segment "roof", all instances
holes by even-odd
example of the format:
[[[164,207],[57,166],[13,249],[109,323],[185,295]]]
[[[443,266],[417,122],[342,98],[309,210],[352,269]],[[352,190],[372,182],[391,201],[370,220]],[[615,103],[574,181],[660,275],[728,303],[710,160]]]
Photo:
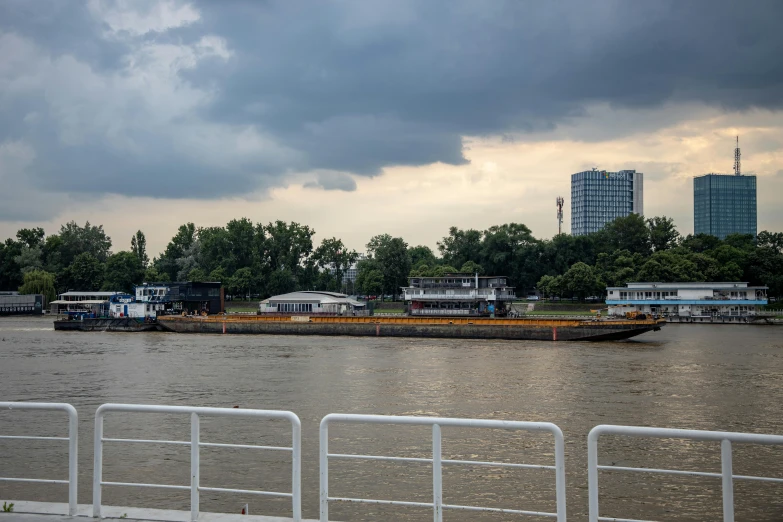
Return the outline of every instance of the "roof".
[[[69,291],[58,295],[61,296],[102,296],[109,297],[116,294],[120,294],[122,292],[110,291]]]
[[[445,273],[447,274],[436,276],[411,276],[407,279],[434,279],[432,278],[440,279],[452,277],[458,277],[474,279],[476,278],[476,274],[466,273]],[[477,278],[484,279],[507,278],[507,276],[503,275],[481,276],[481,275]]]
[[[317,301],[321,304],[349,304],[355,307],[364,307],[365,303],[360,302],[350,298],[347,295],[335,292],[319,291],[299,291],[281,295],[273,296],[263,301],[259,304],[265,304],[271,301],[298,302],[310,302]]]
[[[626,286],[618,287],[606,287],[609,289],[618,290],[643,290],[655,288],[671,289],[676,288],[696,290],[704,289],[707,290],[735,290],[769,289],[767,286],[748,286],[747,282],[648,282],[629,282]]]
[[[50,302],[50,304],[70,304],[79,305],[100,304],[104,304],[108,302],[108,300],[82,300],[78,301],[62,300],[55,300]]]

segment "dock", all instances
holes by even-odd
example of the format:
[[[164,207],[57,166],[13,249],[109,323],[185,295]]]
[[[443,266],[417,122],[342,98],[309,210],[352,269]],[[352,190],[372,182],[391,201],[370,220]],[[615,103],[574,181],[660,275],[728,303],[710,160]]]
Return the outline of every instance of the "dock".
[[[13,520],[18,520],[24,522],[65,522],[83,519],[95,520],[92,515],[92,504],[79,504],[75,516],[67,515],[69,507],[67,503],[20,501],[11,500],[10,503],[14,503]],[[118,520],[144,522],[190,522],[190,511],[130,507],[108,506],[103,505],[101,520]],[[249,515],[203,512],[199,519],[214,522],[292,522],[293,518],[258,515]],[[9,519],[9,515],[0,513],[0,520]],[[302,519],[302,522],[317,522],[310,519]]]

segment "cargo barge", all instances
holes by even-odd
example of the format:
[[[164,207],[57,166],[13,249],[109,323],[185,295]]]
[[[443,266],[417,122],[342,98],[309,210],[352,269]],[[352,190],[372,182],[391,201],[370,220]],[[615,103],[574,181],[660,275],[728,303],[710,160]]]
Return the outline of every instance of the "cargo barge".
[[[566,341],[606,341],[627,339],[647,332],[660,330],[666,321],[661,319],[613,320],[554,318],[487,318],[461,317],[383,317],[307,316],[303,315],[247,316],[216,315],[204,317],[161,316],[156,323],[165,331],[181,333],[244,334],[347,336],[445,338],[523,340]]]
[[[63,319],[54,321],[54,329],[57,331],[79,331],[120,332],[132,332],[159,331],[163,330],[157,322],[152,322],[141,320],[134,318],[89,318],[85,317],[80,319]]]

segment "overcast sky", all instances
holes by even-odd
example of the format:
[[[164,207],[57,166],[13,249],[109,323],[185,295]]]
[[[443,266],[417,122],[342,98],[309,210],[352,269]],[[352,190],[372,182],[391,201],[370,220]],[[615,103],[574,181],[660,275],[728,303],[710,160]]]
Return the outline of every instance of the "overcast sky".
[[[758,175],[759,230],[783,230],[783,41],[781,1],[630,1],[560,2],[417,0],[331,2],[234,0],[220,1],[114,1],[6,0],[0,3],[0,239],[12,236],[19,227],[42,226],[51,234],[68,221],[103,223],[117,250],[127,249],[134,230],[143,229],[152,255],[163,249],[180,224],[191,220],[198,226],[222,225],[232,218],[247,217],[254,221],[293,220],[315,227],[319,238],[337,236],[359,251],[373,234],[401,235],[410,243],[434,246],[451,225],[479,229],[508,222],[526,223],[539,238],[556,233],[555,197],[566,198],[565,231],[570,223],[570,174],[593,167],[610,170],[635,169],[645,173],[645,214],[673,216],[683,234],[692,232],[692,177],[709,172],[731,173],[735,135],[740,134],[744,172]]]

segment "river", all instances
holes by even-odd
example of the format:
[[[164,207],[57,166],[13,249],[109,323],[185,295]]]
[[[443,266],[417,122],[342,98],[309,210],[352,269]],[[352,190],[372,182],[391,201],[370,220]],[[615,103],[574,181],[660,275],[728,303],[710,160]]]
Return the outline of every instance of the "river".
[[[79,503],[91,503],[92,437],[95,408],[107,402],[255,408],[291,410],[301,417],[303,453],[303,512],[307,518],[318,518],[318,421],[328,413],[407,414],[554,422],[565,432],[569,520],[587,520],[586,436],[593,425],[619,424],[783,434],[783,328],[775,326],[723,325],[670,325],[627,342],[571,343],[373,338],[95,333],[54,332],[49,318],[0,318],[0,400],[69,402],[80,412]],[[720,479],[661,476],[601,471],[601,512],[605,516],[675,520],[720,520]],[[554,475],[553,471],[444,466],[444,502],[554,512]],[[431,502],[431,468],[428,464],[346,460],[330,466],[330,495]],[[202,449],[202,486],[290,491],[290,456],[278,451]],[[554,464],[551,438],[542,435],[443,428],[443,458]],[[600,463],[720,472],[719,444],[608,438],[601,443]],[[189,447],[106,443],[104,480],[188,485]],[[334,426],[330,443],[331,452],[431,457],[429,428]],[[0,476],[67,478],[65,442],[8,440],[0,442]],[[202,442],[290,445],[290,430],[280,422],[202,420]],[[112,414],[107,419],[105,437],[190,440],[188,417]],[[783,520],[783,484],[735,483],[736,520]],[[189,492],[105,486],[104,504],[189,509]],[[336,520],[432,520],[428,509],[332,503],[329,514]],[[201,511],[238,511],[249,501],[251,513],[290,516],[288,500],[202,492]],[[65,435],[63,415],[0,412],[0,434]],[[783,476],[783,447],[735,447],[734,473]],[[25,485],[0,482],[0,499],[67,501],[66,486]],[[446,511],[446,520],[521,520],[526,517]]]

